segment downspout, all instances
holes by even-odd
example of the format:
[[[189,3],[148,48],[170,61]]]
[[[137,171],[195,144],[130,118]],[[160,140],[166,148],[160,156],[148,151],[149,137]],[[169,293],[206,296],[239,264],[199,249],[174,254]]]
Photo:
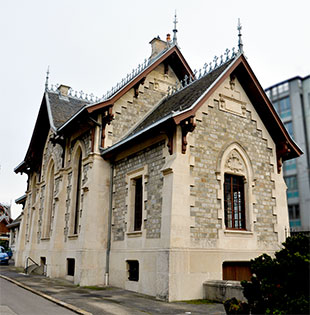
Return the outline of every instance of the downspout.
[[[108,286],[109,284],[109,268],[110,260],[111,240],[111,231],[112,215],[112,211],[113,191],[113,181],[114,165],[112,161],[111,165],[110,174],[110,191],[108,219],[108,234],[107,243],[106,258],[106,262],[105,281],[105,285]]]

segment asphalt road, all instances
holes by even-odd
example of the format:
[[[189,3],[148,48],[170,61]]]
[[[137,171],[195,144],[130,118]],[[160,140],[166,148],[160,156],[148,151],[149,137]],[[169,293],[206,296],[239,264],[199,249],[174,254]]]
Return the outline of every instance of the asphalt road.
[[[62,307],[39,296],[16,285],[4,279],[0,278],[0,314],[3,315],[55,315],[70,315],[77,314],[67,309]]]

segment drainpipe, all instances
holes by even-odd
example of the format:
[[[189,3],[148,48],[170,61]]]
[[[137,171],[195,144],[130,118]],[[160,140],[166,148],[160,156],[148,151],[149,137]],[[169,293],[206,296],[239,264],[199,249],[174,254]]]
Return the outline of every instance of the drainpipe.
[[[108,236],[107,241],[106,260],[106,264],[105,281],[105,285],[108,286],[109,284],[109,267],[110,259],[111,239],[111,233],[112,213],[112,209],[113,189],[113,181],[114,165],[112,161],[111,165],[110,176],[110,193],[109,204],[108,223]]]

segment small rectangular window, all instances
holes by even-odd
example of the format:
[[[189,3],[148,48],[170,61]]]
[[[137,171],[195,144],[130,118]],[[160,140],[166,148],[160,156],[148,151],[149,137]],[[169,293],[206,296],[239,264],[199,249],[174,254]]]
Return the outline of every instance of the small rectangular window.
[[[133,281],[139,281],[139,261],[135,260],[128,260],[125,262],[127,262],[128,280]]]
[[[75,270],[75,259],[71,258],[67,258],[67,275],[72,276],[74,276]]]

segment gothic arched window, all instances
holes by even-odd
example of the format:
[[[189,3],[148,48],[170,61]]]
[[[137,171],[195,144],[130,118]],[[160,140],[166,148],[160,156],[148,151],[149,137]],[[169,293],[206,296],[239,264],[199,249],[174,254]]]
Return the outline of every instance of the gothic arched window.
[[[79,146],[74,156],[73,162],[73,166],[72,179],[73,179],[72,186],[72,195],[71,218],[71,234],[76,235],[79,233],[80,217],[81,206],[82,186],[82,170],[83,166],[82,163],[82,152],[80,147]]]
[[[43,235],[46,239],[47,238],[51,236],[51,230],[53,209],[54,199],[54,162],[52,161],[49,166],[48,171],[48,173],[46,183],[45,207],[44,212],[45,212],[44,227],[44,231]]]
[[[222,209],[218,217],[222,219],[224,229],[244,230],[253,231],[253,198],[252,188],[254,184],[253,179],[253,172],[251,162],[245,150],[238,143],[234,142],[224,147],[218,159],[217,167],[218,179],[220,182],[220,190],[219,195],[222,200]]]

